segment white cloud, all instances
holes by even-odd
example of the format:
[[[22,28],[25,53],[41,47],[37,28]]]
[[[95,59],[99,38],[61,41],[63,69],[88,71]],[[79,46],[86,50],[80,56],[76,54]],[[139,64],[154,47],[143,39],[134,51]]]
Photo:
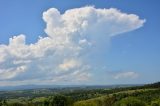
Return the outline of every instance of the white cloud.
[[[123,72],[117,73],[114,77],[114,79],[133,79],[138,77],[139,76],[138,73],[131,71],[127,71],[129,72]]]
[[[65,61],[61,64],[59,64],[59,69],[62,70],[67,71],[77,67],[81,66],[81,62],[80,64],[77,60],[71,59],[69,60],[63,60]]]
[[[57,9],[53,8],[50,9],[43,13],[43,18],[47,24],[47,26],[45,30],[48,35],[53,38],[56,38],[60,40],[74,39],[72,38],[78,39],[83,38],[87,36],[93,38],[108,36],[113,36],[121,33],[130,31],[138,28],[142,26],[145,21],[146,20],[140,20],[138,16],[133,14],[129,14],[123,13],[122,12],[118,10],[113,8],[109,9],[97,9],[93,7],[84,7],[80,8],[72,9],[66,11],[64,14],[60,14],[60,13]]]
[[[88,71],[95,67],[90,65],[90,63],[87,63],[85,56],[87,54],[91,55],[93,53],[100,47],[107,43],[110,38],[119,34],[140,28],[144,24],[145,20],[141,20],[137,15],[131,14],[122,13],[122,12],[116,9],[110,8],[112,9],[97,9],[91,6],[86,7],[78,8],[68,10],[62,15],[57,9],[53,8],[48,10],[43,13],[43,18],[46,23],[46,27],[45,31],[49,37],[43,37],[45,38],[40,37],[36,43],[32,44],[25,44],[25,38],[26,36],[22,34],[9,39],[9,45],[0,45],[0,83],[6,85],[11,83],[16,85],[17,83],[22,84],[27,84],[31,83],[35,84],[40,83],[59,83],[67,81],[67,82],[84,81],[88,80],[91,75]],[[131,72],[126,75],[119,75],[124,77],[131,74]]]

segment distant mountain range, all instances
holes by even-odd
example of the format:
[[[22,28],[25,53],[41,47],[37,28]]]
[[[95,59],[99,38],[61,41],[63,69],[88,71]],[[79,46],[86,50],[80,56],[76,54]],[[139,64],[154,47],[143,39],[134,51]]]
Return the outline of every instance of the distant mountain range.
[[[155,82],[157,83],[147,84],[125,84],[109,85],[29,85],[13,86],[0,86],[0,91],[8,91],[17,90],[21,90],[36,89],[52,89],[57,88],[55,89],[68,88],[72,88],[76,89],[77,88],[92,89],[96,89],[103,88],[101,89],[106,88],[113,88],[128,87],[140,86],[147,87],[155,87],[159,86],[158,87],[160,86],[160,82]]]
[[[17,90],[21,90],[36,89],[43,89],[52,88],[50,89],[55,88],[83,88],[92,89],[107,88],[114,88],[125,87],[140,86],[145,84],[118,84],[116,85],[28,85],[14,86],[0,86],[0,91],[8,91]]]

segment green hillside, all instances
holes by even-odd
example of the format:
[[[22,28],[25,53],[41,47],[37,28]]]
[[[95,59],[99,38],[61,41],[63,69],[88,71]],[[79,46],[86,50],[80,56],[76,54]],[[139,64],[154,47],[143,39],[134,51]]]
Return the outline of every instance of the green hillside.
[[[1,90],[0,94],[1,92],[0,106],[160,106],[160,83],[158,82],[159,83],[150,84],[142,86],[132,87],[108,88],[99,88],[93,89],[95,88],[89,89],[80,88],[72,89],[74,88],[65,89],[67,88],[63,89],[58,90],[58,89],[52,91],[51,89],[44,89],[40,90],[40,89],[17,91],[12,91],[6,92],[8,91],[2,92]]]

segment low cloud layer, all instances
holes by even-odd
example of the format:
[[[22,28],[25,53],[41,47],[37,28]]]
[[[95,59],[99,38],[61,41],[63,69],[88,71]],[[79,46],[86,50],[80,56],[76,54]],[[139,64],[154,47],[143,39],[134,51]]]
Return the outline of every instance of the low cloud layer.
[[[85,58],[85,55],[96,55],[95,51],[100,47],[106,46],[110,38],[122,33],[128,32],[139,28],[143,26],[145,20],[141,20],[137,15],[133,14],[127,14],[113,8],[109,9],[97,9],[91,6],[86,7],[71,9],[67,10],[65,13],[61,14],[56,8],[52,8],[48,10],[43,13],[43,20],[45,21],[46,25],[45,31],[48,37],[40,37],[38,41],[32,44],[26,44],[26,36],[22,34],[9,39],[9,45],[1,44],[0,47],[0,85],[4,86],[7,85],[37,84],[47,84],[62,83],[66,82],[72,84],[81,82],[88,81],[92,74],[92,68],[95,68],[91,64],[87,62],[87,58]],[[104,50],[99,51],[103,52]]]

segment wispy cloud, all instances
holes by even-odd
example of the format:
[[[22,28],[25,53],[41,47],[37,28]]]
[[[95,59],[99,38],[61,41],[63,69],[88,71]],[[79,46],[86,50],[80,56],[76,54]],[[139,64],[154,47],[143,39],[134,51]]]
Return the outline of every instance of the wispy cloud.
[[[131,71],[127,71],[125,72],[121,72],[117,73],[114,75],[114,79],[133,79],[138,77],[140,75],[138,73]]]

